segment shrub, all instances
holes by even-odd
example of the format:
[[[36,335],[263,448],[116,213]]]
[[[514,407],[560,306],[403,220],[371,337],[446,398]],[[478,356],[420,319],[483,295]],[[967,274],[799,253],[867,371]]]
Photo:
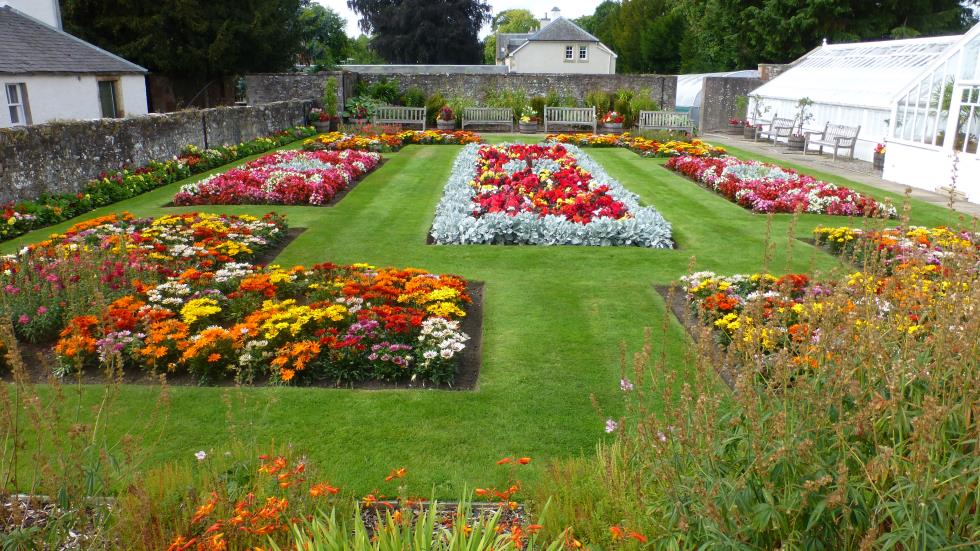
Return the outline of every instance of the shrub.
[[[610,96],[606,93],[602,91],[591,91],[586,94],[584,101],[584,105],[587,107],[595,107],[597,112],[601,115],[612,109],[612,102]]]
[[[624,99],[616,97],[618,98],[614,101],[614,110],[624,116],[624,123],[623,121],[624,128],[629,128],[633,125],[635,118],[629,100]]]
[[[546,100],[545,96],[535,96],[530,99],[529,104],[533,110],[539,117],[543,117]]]
[[[325,80],[322,102],[322,106],[327,115],[331,117],[336,117],[338,113],[337,106],[337,90],[338,82],[336,77],[331,76]]]
[[[400,97],[400,91],[398,81],[394,79],[385,79],[372,84],[368,89],[368,96],[385,104],[393,105],[397,103]]]
[[[427,99],[425,103],[426,111],[427,124],[431,125],[435,125],[437,115],[443,106],[447,104],[447,101],[441,93],[436,92]]]
[[[417,87],[411,87],[402,94],[401,98],[401,102],[404,106],[413,107],[424,107],[426,104],[426,98],[423,90]]]
[[[648,89],[640,89],[633,97],[630,101],[631,110],[635,118],[639,118],[639,111],[656,111],[660,110],[660,105],[651,96],[651,91]]]

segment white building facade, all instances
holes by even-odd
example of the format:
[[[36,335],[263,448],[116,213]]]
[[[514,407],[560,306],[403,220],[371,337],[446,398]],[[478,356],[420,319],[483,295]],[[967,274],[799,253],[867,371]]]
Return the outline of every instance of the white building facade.
[[[980,24],[948,48],[944,53],[925,67],[917,78],[898,92],[893,99],[890,116],[895,122],[888,137],[883,178],[896,182],[941,193],[963,194],[968,201],[980,203],[980,155],[977,148],[980,143]]]
[[[57,0],[0,0],[0,128],[39,124],[56,120],[80,120],[141,115],[148,113],[145,77],[145,69],[62,31]]]
[[[553,8],[548,16],[541,20],[541,28],[537,31],[525,34],[500,33],[496,34],[497,46],[497,63],[506,66],[509,72],[520,73],[606,74],[615,74],[617,55],[595,37],[571,21],[561,16],[559,8]]]

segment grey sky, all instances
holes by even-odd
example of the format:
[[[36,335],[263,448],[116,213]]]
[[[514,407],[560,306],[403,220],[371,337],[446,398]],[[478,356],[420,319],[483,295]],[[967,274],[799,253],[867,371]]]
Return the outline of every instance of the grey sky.
[[[561,11],[563,16],[573,18],[592,14],[597,6],[603,0],[490,0],[494,13],[507,9],[520,8],[527,9],[540,18],[553,7],[558,7]],[[357,23],[357,16],[347,8],[346,0],[315,0],[319,3],[334,10],[347,20],[347,35],[356,36],[360,33]],[[481,37],[489,34],[489,25],[482,30]]]

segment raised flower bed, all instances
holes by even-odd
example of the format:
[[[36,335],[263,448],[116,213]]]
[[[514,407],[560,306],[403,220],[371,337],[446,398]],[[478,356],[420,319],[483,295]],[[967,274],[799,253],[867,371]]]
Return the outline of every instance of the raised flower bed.
[[[426,145],[463,145],[482,142],[482,137],[477,133],[466,131],[450,131],[428,130],[424,131],[408,131],[392,134],[387,133],[362,135],[348,134],[337,132],[317,136],[304,142],[304,150],[354,150],[384,152],[397,151],[407,145],[415,144]]]
[[[672,248],[671,226],[654,208],[641,206],[636,195],[608,176],[603,169],[577,147],[558,144],[542,145],[504,144],[499,146],[469,145],[458,156],[436,213],[430,236],[435,244],[523,244],[546,245],[631,246]]]
[[[758,213],[793,213],[799,210],[805,213],[856,216],[897,217],[896,209],[845,187],[839,186],[774,165],[753,161],[743,161],[733,157],[715,158],[703,158],[692,156],[679,156],[670,159],[666,164],[667,168],[679,172],[705,187],[746,208]]]
[[[211,176],[203,180],[182,186],[174,198],[174,204],[178,206],[212,204],[260,204],[323,205],[329,203],[340,193],[347,190],[362,177],[378,167],[382,159],[379,153],[346,150],[348,151],[317,151],[311,152],[293,151],[281,152],[265,156],[224,173]]]
[[[946,227],[929,228],[916,226],[873,230],[845,227],[829,227],[819,226],[812,231],[817,244],[826,248],[835,254],[851,259],[857,266],[872,263],[880,264],[886,273],[892,273],[896,269],[915,263],[941,268],[950,261],[964,261],[976,266],[980,253],[980,233],[966,230],[956,231]],[[928,268],[927,271],[939,271]]]
[[[424,384],[453,382],[458,358],[469,338],[459,327],[471,300],[465,279],[413,269],[377,268],[368,265],[258,266],[247,262],[285,235],[286,227],[282,217],[223,216],[193,213],[150,219],[112,216],[83,223],[14,257],[6,257],[2,283],[10,299],[5,306],[20,340],[44,344],[57,340],[54,346],[59,374],[113,366],[127,372],[187,374],[200,383],[267,381],[274,384],[309,384],[380,380]]]

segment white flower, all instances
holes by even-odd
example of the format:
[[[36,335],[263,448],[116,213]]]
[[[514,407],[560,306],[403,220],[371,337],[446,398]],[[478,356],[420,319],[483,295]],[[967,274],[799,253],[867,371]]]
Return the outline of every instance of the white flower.
[[[605,424],[605,433],[612,433],[617,430],[619,425],[616,421],[611,418],[608,418]]]
[[[200,450],[202,451],[199,451],[194,454],[195,458],[199,461],[203,461],[206,459],[207,455],[206,451]]]

